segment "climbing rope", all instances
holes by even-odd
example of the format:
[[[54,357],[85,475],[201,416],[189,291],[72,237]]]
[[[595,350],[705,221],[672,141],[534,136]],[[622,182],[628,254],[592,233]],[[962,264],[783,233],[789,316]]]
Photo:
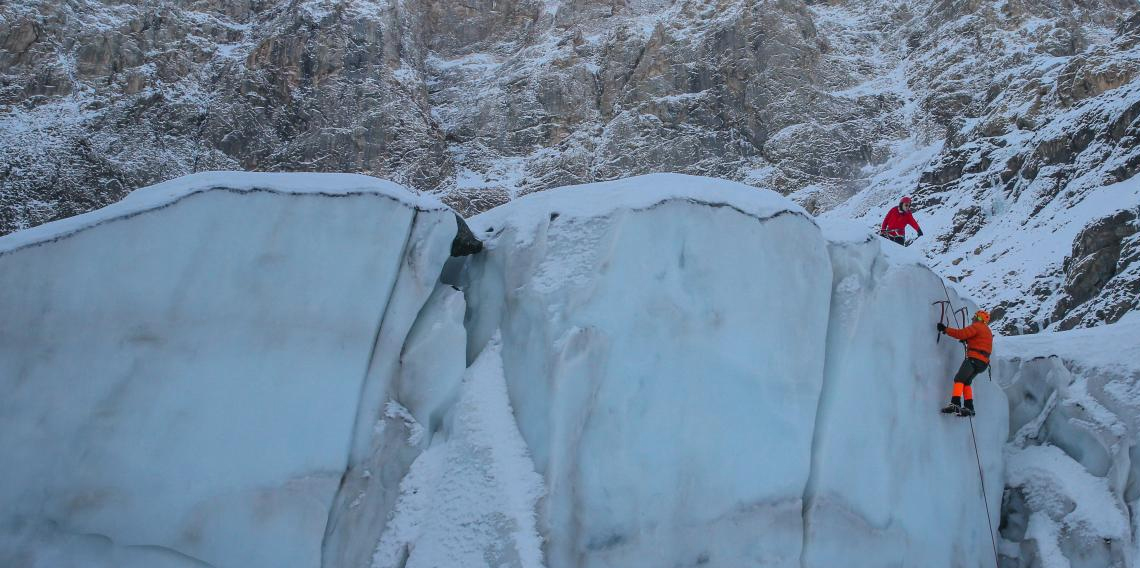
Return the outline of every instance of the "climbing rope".
[[[976,437],[973,422],[973,416],[969,417],[971,432],[978,468],[979,476],[982,492],[983,499],[985,504],[985,513],[986,517],[992,544],[995,562],[995,567],[999,567],[999,557],[996,545],[996,541],[989,512],[988,498],[986,494],[985,487],[984,475],[977,446]]]
[[[996,545],[996,540],[989,512],[988,498],[985,488],[984,474],[980,459],[973,420],[973,416],[969,416],[969,420],[972,440],[974,448],[978,470],[983,499],[985,506],[985,514],[993,549],[995,564],[995,568],[999,568],[999,557]],[[958,311],[955,311],[944,282],[940,277],[940,282],[943,286],[946,298],[946,302],[950,307],[954,315],[957,316]]]

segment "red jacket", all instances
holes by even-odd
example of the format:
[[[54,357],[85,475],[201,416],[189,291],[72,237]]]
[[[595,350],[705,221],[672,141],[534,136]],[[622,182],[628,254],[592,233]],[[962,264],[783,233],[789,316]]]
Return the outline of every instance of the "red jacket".
[[[967,356],[988,363],[992,348],[993,335],[988,326],[980,321],[975,321],[970,325],[961,329],[946,327],[946,334],[956,339],[966,341],[967,347]]]
[[[903,212],[897,206],[890,209],[882,223],[881,232],[889,237],[901,237],[905,236],[905,229],[908,224],[918,232],[922,233],[920,228],[910,211]]]

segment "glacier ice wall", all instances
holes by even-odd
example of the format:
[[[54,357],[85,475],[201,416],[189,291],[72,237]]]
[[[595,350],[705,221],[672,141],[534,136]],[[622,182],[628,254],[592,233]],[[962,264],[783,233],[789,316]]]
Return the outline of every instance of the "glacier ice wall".
[[[800,558],[801,496],[810,465],[811,425],[821,385],[830,288],[828,250],[809,216],[751,188],[680,176],[650,176],[531,198],[473,220],[475,232],[492,230],[491,251],[469,272],[473,352],[478,352],[490,331],[502,330],[504,367],[519,424],[549,491],[542,514],[544,532],[553,536],[547,548],[549,566],[768,565],[793,565]],[[583,211],[575,208],[576,201],[599,202],[620,192],[637,201]]]
[[[947,294],[938,278],[917,259],[850,226],[827,227],[826,235],[801,209],[773,195],[720,181],[672,175],[641,177],[528,196],[472,219],[472,228],[487,238],[487,254],[469,263],[463,284],[468,298],[469,355],[478,353],[494,332],[501,332],[504,370],[520,428],[548,490],[539,512],[549,566],[837,566],[862,553],[860,565],[971,566],[994,561],[986,517],[997,518],[1006,409],[1002,391],[980,378],[978,432],[991,508],[983,506],[968,422],[939,415],[963,350],[952,340],[935,341],[936,301]]]
[[[945,299],[971,313],[975,306],[941,285],[940,279],[908,251],[871,236],[858,226],[824,225],[834,272],[824,385],[816,420],[812,473],[805,492],[805,566],[822,567],[849,565],[852,557],[863,559],[857,566],[987,566],[993,563],[993,547],[985,517],[997,519],[1002,485],[1002,457],[998,449],[1006,434],[1006,401],[1000,388],[984,374],[973,381],[978,415],[972,423],[939,415],[934,411],[947,401],[953,376],[964,355],[959,343],[943,335],[939,340],[932,324],[942,317],[941,308],[931,302]],[[986,499],[980,494],[979,457],[985,474]],[[975,456],[971,427],[981,451]]]
[[[953,341],[935,342],[936,299],[966,305],[913,255],[847,224],[820,225],[799,207],[769,191],[702,177],[655,175],[534,194],[470,220],[487,251],[470,259],[446,259],[455,228],[449,209],[386,182],[355,176],[207,174],[149,188],[108,209],[0,239],[0,333],[0,387],[13,394],[0,402],[0,468],[13,474],[0,487],[0,562],[34,566],[361,566],[410,568],[440,566],[978,566],[992,561],[986,517],[996,520],[1007,418],[1003,392],[979,378],[977,437],[991,509],[983,506],[968,421],[938,414],[963,351]]]
[[[0,439],[0,564],[26,566],[151,566],[159,556],[176,565],[308,567],[319,565],[325,526],[345,468],[356,463],[356,447],[367,441],[354,420],[376,413],[361,397],[387,386],[376,355],[404,342],[401,336],[434,285],[455,228],[449,209],[392,184],[362,176],[239,174],[199,174],[142,190],[112,207],[0,240]]]

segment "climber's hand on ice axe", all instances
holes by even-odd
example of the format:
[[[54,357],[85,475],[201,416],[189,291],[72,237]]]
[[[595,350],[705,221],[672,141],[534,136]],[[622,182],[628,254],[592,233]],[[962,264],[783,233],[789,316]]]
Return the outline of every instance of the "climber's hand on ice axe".
[[[937,329],[940,334],[945,332],[947,328],[947,326],[941,322],[937,324]]]

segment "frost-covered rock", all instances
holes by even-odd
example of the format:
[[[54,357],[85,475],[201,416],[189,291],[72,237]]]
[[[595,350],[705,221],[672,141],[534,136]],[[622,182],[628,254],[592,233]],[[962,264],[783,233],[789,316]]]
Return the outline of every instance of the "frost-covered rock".
[[[867,186],[868,171],[903,153],[894,143],[906,138],[937,141],[950,123],[975,116],[979,104],[1004,92],[1030,94],[1039,58],[1076,58],[1065,78],[1064,101],[1079,100],[1128,81],[1135,67],[1113,57],[1105,37],[1137,9],[1131,0],[1099,0],[1080,3],[1034,0],[987,3],[879,0],[868,2],[633,0],[619,2],[514,0],[460,4],[444,1],[322,0],[228,3],[212,1],[157,6],[27,0],[0,14],[0,102],[12,112],[5,117],[6,180],[23,198],[5,203],[4,231],[104,204],[134,186],[207,167],[352,170],[391,177],[420,189],[446,190],[452,203],[469,214],[533,190],[662,170],[762,181],[783,191],[807,190],[803,201],[826,207]],[[68,195],[60,197],[46,190],[62,184]],[[1033,114],[1046,116],[1055,108],[1042,104]]]
[[[1063,330],[1078,326],[1089,327],[1102,323],[1113,323],[1133,309],[1140,308],[1140,234],[1140,222],[1137,218],[1140,207],[1134,209],[1123,209],[1088,223],[1074,239],[1072,253],[1063,264],[1065,279],[1063,294],[1055,304],[1053,317],[1059,320],[1057,328]]]
[[[402,346],[410,324],[434,286],[456,229],[451,211],[434,200],[417,197],[395,184],[354,175],[217,173],[196,175],[137,191],[122,202],[99,211],[4,237],[0,246],[0,384],[0,465],[6,480],[0,487],[0,564],[27,566],[318,566],[326,530],[346,469],[352,472],[393,381],[388,344]]]

